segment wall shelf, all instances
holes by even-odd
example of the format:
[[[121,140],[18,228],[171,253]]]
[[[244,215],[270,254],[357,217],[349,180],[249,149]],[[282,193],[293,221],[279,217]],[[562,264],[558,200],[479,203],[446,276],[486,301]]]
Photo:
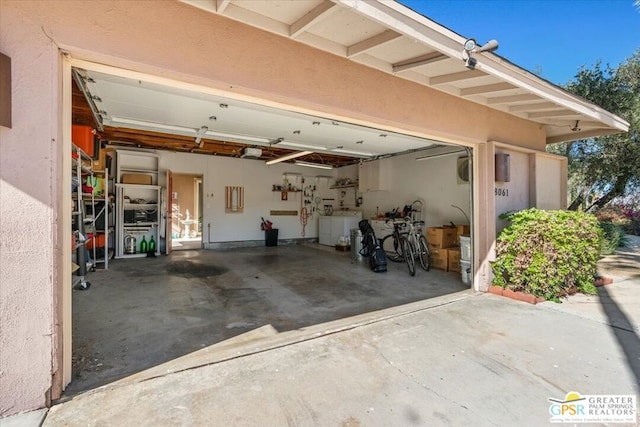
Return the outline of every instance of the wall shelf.
[[[336,185],[330,186],[330,189],[343,189],[352,188],[356,188],[358,187],[358,183],[351,183],[353,184]]]

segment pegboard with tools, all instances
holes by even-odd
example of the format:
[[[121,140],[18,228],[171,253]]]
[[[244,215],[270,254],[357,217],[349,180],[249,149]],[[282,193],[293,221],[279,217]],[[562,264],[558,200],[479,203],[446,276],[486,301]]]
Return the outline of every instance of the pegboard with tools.
[[[307,209],[308,217],[312,218],[316,213],[322,200],[317,190],[317,185],[313,184],[303,184],[303,201],[302,199],[303,207]]]

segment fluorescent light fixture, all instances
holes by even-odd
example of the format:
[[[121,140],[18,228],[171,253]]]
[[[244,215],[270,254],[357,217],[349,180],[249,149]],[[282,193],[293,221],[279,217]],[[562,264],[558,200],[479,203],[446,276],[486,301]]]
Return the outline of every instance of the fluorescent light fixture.
[[[351,155],[361,157],[372,157],[373,155],[372,153],[355,151],[342,149],[334,149],[330,151],[339,153]]]
[[[203,135],[205,135],[208,130],[208,126],[203,126],[196,132],[196,136],[195,143],[199,146],[197,147],[202,148],[204,144],[204,140],[202,139]]]
[[[269,144],[270,140],[268,138],[258,137],[246,135],[232,134],[213,131],[208,131],[205,135],[216,138],[229,140],[242,141],[249,141],[257,143]]]
[[[110,121],[114,126],[116,124],[133,126],[147,130],[156,131],[169,131],[175,133],[186,135],[194,135],[201,138],[208,137],[232,141],[268,144],[271,141],[267,138],[245,135],[233,134],[213,131],[209,130],[204,133],[202,127],[198,129],[187,127],[168,124],[145,121],[141,120],[118,117],[112,117]]]
[[[150,122],[133,119],[119,117],[111,117],[111,124],[116,123],[120,124],[137,126],[145,128],[154,129],[159,129],[190,134],[196,134],[197,130],[193,128],[186,127],[167,124],[161,123]]]
[[[311,151],[303,151],[301,152],[297,152],[286,155],[266,162],[267,165],[271,165],[277,163],[303,156],[314,153]]]
[[[419,161],[432,159],[439,158],[452,155],[457,154],[463,153],[465,151],[456,151],[454,152],[442,153],[440,154],[428,155],[416,158],[415,161]]]
[[[296,166],[297,165],[322,169],[326,169],[328,170],[333,169],[333,166],[329,165],[300,161],[295,161]]]
[[[323,147],[297,143],[293,142],[284,141],[277,144],[280,146],[284,146],[298,148],[316,151],[327,151],[327,149]]]

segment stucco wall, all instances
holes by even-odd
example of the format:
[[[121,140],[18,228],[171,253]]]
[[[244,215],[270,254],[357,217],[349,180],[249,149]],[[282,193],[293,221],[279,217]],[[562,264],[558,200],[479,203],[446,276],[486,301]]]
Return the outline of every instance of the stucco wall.
[[[356,121],[369,122],[451,141],[482,142],[493,139],[543,150],[545,135],[540,126],[359,65],[303,45],[173,1],[51,1],[45,2],[3,0],[0,4],[0,51],[12,57],[13,129],[0,128],[0,231],[1,235],[0,316],[0,413],[4,415],[43,406],[56,362],[51,353],[57,339],[55,332],[57,293],[63,284],[57,284],[57,196],[60,183],[60,59],[57,46],[70,51],[73,56],[258,97]]]
[[[12,58],[12,129],[0,127],[0,416],[43,406],[51,384],[52,350],[54,344],[53,305],[54,297],[53,278],[55,273],[56,225],[55,205],[57,177],[58,108],[59,66],[57,50],[27,16],[6,11],[4,1],[0,7],[0,51]]]
[[[509,155],[510,171],[510,180],[507,182],[500,182],[496,181],[494,190],[496,215],[498,216],[509,211],[517,211],[531,207],[530,196],[530,183],[531,175],[529,171],[530,154],[501,148],[498,148],[495,153],[503,153]],[[498,234],[508,225],[508,221],[496,218],[496,233]]]

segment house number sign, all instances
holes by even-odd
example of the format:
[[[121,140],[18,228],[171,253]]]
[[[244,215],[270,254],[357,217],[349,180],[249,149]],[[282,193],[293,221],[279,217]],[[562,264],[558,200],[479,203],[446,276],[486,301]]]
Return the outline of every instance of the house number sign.
[[[509,189],[501,188],[495,188],[495,196],[504,197],[508,197],[509,195]]]

